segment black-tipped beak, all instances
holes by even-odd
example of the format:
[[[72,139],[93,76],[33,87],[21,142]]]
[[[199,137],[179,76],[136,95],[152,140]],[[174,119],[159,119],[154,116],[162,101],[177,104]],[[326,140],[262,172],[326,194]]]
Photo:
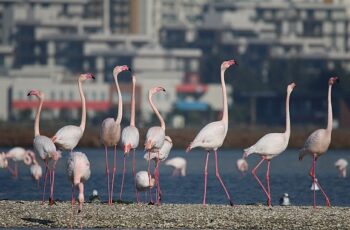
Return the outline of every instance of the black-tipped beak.
[[[27,96],[30,96],[32,94],[28,93]]]
[[[236,60],[234,64],[238,66],[239,65],[237,61]]]
[[[132,69],[130,68],[128,68],[128,71],[132,72]]]
[[[167,90],[163,89],[164,92],[167,92],[165,91]]]
[[[94,79],[96,79],[92,74],[92,79],[96,80]]]

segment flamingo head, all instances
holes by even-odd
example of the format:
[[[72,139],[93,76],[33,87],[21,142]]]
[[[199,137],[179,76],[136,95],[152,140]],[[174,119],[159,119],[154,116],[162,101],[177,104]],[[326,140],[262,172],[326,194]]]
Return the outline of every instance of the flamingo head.
[[[166,90],[162,87],[155,87],[151,89],[150,88],[149,94],[152,95],[156,93],[160,92],[164,91],[162,92],[166,92]]]
[[[39,98],[43,98],[44,96],[44,95],[41,91],[37,90],[30,90],[27,95],[28,96],[32,96],[33,95]]]
[[[130,69],[127,65],[124,65],[120,66],[116,66],[113,70],[113,75],[116,77],[120,72],[129,70],[130,71],[131,71],[131,67]]]
[[[26,151],[26,153],[24,157],[24,163],[27,165],[31,165],[33,161],[32,157],[30,153],[32,151],[28,152],[30,151]]]
[[[223,71],[227,69],[232,65],[238,65],[237,61],[236,61],[232,59],[233,60],[224,61],[221,65],[221,70]]]
[[[150,180],[150,188],[153,188],[155,184],[155,178],[152,177]]]
[[[78,197],[79,207],[78,213],[80,213],[82,210],[82,206],[84,202],[84,194],[83,193],[79,193]]]
[[[8,161],[6,157],[6,155],[3,151],[3,153],[0,153],[0,168],[7,168],[8,164]]]
[[[85,74],[81,74],[79,77],[79,81],[83,82],[83,81],[91,79],[95,79],[94,75],[91,73],[83,73]]]
[[[287,90],[288,93],[290,94],[296,86],[296,85],[293,81],[292,83],[288,85]]]
[[[339,83],[339,78],[337,77],[331,77],[329,80],[328,84],[331,85],[335,84],[336,82]]]

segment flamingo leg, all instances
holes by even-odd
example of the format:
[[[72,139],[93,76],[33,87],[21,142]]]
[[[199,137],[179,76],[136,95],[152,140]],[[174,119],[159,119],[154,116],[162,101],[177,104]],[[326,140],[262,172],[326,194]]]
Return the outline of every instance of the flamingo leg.
[[[154,172],[155,177],[157,186],[157,203],[159,206],[160,202],[160,192],[159,177],[159,161],[157,158],[156,163],[156,164]]]
[[[134,185],[136,196],[137,203],[139,203],[139,195],[138,191],[136,187],[136,162],[135,153],[135,149],[133,149],[133,159],[132,166],[132,170],[134,181]]]
[[[75,196],[74,192],[75,194],[74,189],[74,185],[72,182],[71,191],[71,200],[72,210],[73,208],[74,203],[75,205]]]
[[[258,177],[257,177],[256,173],[257,169],[265,159],[263,157],[261,160],[255,167],[252,171],[252,173],[255,178],[258,182],[261,187],[266,195],[269,201],[270,197],[269,194]]]
[[[268,195],[269,193],[267,204],[270,208],[271,206],[271,198],[270,183],[270,160],[267,160],[267,166],[266,177],[267,189]]]
[[[114,187],[114,183],[116,171],[116,168],[117,164],[116,159],[117,155],[116,154],[116,144],[114,147],[114,153],[113,168],[112,182],[111,189],[111,196],[110,194],[111,198],[111,204],[113,203],[113,199]]]
[[[18,164],[19,163],[15,162],[15,177],[18,177],[19,174],[18,169]]]
[[[15,169],[14,169],[8,165],[7,168],[7,169],[11,174],[13,177],[16,177],[16,174]]]
[[[208,150],[205,163],[204,174],[204,186],[203,201],[203,206],[207,205],[206,204],[206,194],[207,184],[208,166],[209,152]]]
[[[314,167],[314,179],[313,179],[314,181],[318,186],[322,193],[325,198],[326,202],[326,206],[330,207],[331,206],[330,201],[328,197],[322,187],[318,181],[318,179],[316,182],[315,178],[316,178],[315,174],[315,170],[317,158],[315,154],[314,157],[313,161]],[[314,192],[315,194],[315,189]],[[314,206],[315,208],[315,205]]]
[[[108,155],[108,150],[106,145],[105,148],[105,153],[106,169],[107,182],[108,196],[108,204],[111,204],[110,186],[109,174],[109,170]]]
[[[43,190],[42,203],[43,205],[45,198],[45,194],[47,179],[49,171],[48,166],[48,162],[46,158],[45,163],[45,174],[44,181]]]
[[[53,165],[52,174],[51,188],[50,195],[50,205],[53,205],[55,203],[54,200],[53,193],[54,195],[54,188],[55,174],[55,170],[57,161],[54,161]]]
[[[316,156],[315,154],[313,155],[312,166],[310,170],[309,175],[311,176],[312,180],[312,186],[314,186],[313,193],[313,207],[316,208],[316,196],[315,181],[315,168]]]
[[[119,200],[122,201],[122,196],[124,183],[126,168],[126,155],[124,154],[123,170],[122,180],[121,184],[121,188],[119,196]]]
[[[216,176],[217,178],[220,182],[225,192],[231,206],[233,206],[233,203],[226,187],[223,182],[219,173],[218,160],[217,156],[217,152],[216,150],[214,151],[215,155],[215,160],[216,172]]]
[[[148,173],[149,181],[149,185],[151,185],[151,181],[150,166],[150,151],[148,151]],[[154,204],[153,202],[151,190],[153,189],[151,188],[153,187],[149,186],[149,192],[150,200],[149,204]]]

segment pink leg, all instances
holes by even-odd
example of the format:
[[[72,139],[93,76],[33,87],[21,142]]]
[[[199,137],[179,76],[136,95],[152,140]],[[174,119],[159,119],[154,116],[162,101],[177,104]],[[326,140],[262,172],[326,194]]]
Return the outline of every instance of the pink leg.
[[[328,197],[319,183],[317,179],[317,181],[314,179],[314,181],[315,181],[322,193],[325,198],[326,202],[326,206],[330,207],[331,206],[330,201]],[[315,173],[316,162],[317,158],[316,155],[314,155],[314,178],[317,177],[315,175]]]
[[[116,157],[117,157],[116,152],[116,144],[114,147],[114,153],[113,168],[112,182],[111,189],[111,204],[113,201],[114,185],[115,176],[116,172],[116,164],[117,166]]]
[[[121,188],[119,196],[119,200],[122,201],[122,197],[124,182],[125,175],[126,169],[126,156],[124,155],[123,171],[121,186]]]
[[[14,178],[15,177],[17,176],[15,170],[16,169],[11,168],[8,164],[7,169],[11,174]]]
[[[51,188],[50,197],[50,205],[53,205],[54,203],[54,199],[53,195],[54,193],[54,189],[55,173],[55,169],[57,161],[54,161],[53,165],[52,174]]]
[[[217,178],[220,182],[225,192],[231,206],[233,206],[233,203],[227,189],[224,184],[220,176],[219,172],[218,163],[217,152],[215,149],[215,158],[216,172],[216,176]]]
[[[150,150],[148,153],[149,160],[148,158],[148,173],[149,181],[149,185],[151,184],[151,180],[150,167],[150,160],[151,162],[150,157]],[[150,200],[149,204],[154,204],[152,197],[152,193],[151,192],[152,188],[150,186],[149,188],[149,192]]]
[[[267,168],[266,175],[267,189],[268,195],[269,193],[267,204],[270,208],[271,206],[271,198],[270,183],[270,160],[267,160]]]
[[[156,200],[157,198],[157,203],[159,206],[160,202],[160,192],[159,177],[159,160],[157,159],[155,168],[154,173],[157,186],[157,195]]]
[[[71,191],[71,204],[73,209],[73,205],[75,204],[75,194],[73,193],[75,193],[74,189],[74,185],[72,182]]]
[[[19,163],[15,162],[15,177],[18,177],[19,175],[18,168],[18,164]]]
[[[42,200],[42,204],[44,203],[45,197],[46,184],[49,171],[48,167],[48,163],[46,159],[45,162],[45,175],[44,179],[43,192]]]
[[[316,208],[316,197],[315,182],[315,163],[316,155],[313,155],[312,166],[310,170],[309,174],[312,178],[312,185],[314,186],[313,195],[313,207]]]
[[[258,177],[257,177],[256,173],[257,169],[265,159],[263,157],[261,160],[255,167],[252,171],[252,173],[255,178],[258,182],[261,187],[265,193],[268,199],[270,199],[269,194]]]
[[[105,148],[105,153],[106,169],[107,182],[108,196],[108,204],[111,204],[110,186],[109,174],[109,170],[108,155],[108,150],[106,145]]]
[[[133,149],[133,159],[132,166],[132,170],[134,181],[134,185],[136,196],[137,203],[139,203],[139,196],[138,191],[136,187],[136,162],[135,153],[135,149]]]
[[[209,152],[208,150],[205,163],[204,176],[204,187],[203,202],[203,206],[207,205],[206,204],[206,194],[207,184],[208,166]]]

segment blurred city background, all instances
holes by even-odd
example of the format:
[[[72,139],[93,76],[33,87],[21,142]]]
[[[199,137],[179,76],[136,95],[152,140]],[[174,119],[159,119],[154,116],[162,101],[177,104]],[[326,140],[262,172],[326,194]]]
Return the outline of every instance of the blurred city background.
[[[177,147],[187,144],[204,124],[221,118],[222,98],[220,79],[220,65],[222,61],[235,58],[240,64],[226,71],[226,81],[228,86],[230,128],[227,145],[231,147],[251,144],[267,131],[272,129],[283,131],[285,124],[285,97],[287,84],[293,81],[298,85],[291,97],[292,132],[302,135],[290,141],[300,147],[312,129],[325,127],[327,119],[327,100],[328,78],[333,75],[340,77],[340,84],[333,88],[334,127],[338,130],[333,136],[337,147],[349,147],[350,105],[350,0],[215,0],[0,0],[0,121],[1,145],[32,144],[32,131],[37,100],[27,97],[28,90],[41,89],[46,95],[41,121],[41,128],[52,135],[63,124],[79,122],[81,107],[76,81],[79,73],[90,72],[96,75],[96,81],[83,85],[87,99],[88,127],[82,145],[98,146],[98,130],[103,119],[117,114],[117,95],[112,74],[113,66],[126,64],[131,67],[137,79],[136,98],[136,123],[141,128],[146,128],[157,122],[147,100],[148,90],[154,86],[164,86],[168,93],[155,96],[155,102],[164,117],[172,135],[180,135],[174,142],[182,142]],[[120,77],[124,108],[123,125],[129,124],[131,90],[130,73],[122,73]],[[186,133],[191,137],[187,138],[183,130],[195,130]]]

